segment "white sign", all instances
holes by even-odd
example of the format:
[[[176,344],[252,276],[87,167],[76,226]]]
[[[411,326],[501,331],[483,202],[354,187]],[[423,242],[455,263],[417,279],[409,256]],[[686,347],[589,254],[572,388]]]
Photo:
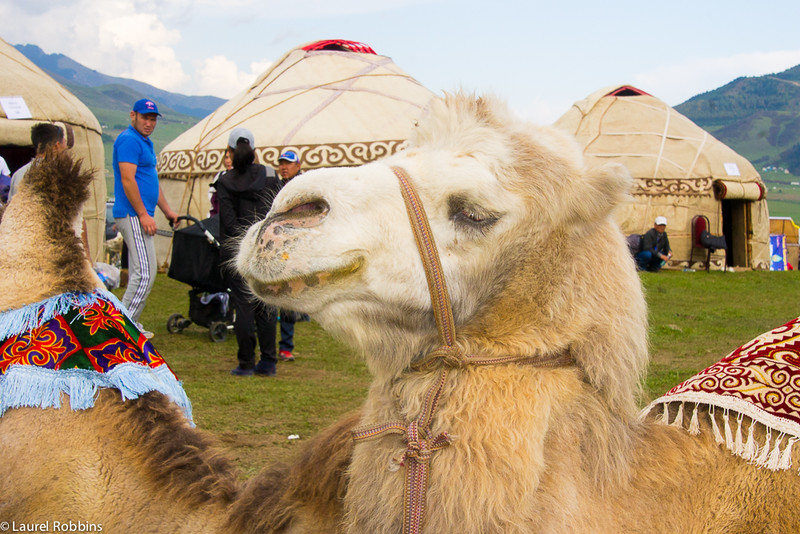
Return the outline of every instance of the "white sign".
[[[25,102],[24,98],[21,96],[8,96],[4,97],[0,97],[0,104],[8,119],[28,119],[33,117]]]
[[[728,176],[741,176],[738,166],[736,163],[724,163],[724,167]]]

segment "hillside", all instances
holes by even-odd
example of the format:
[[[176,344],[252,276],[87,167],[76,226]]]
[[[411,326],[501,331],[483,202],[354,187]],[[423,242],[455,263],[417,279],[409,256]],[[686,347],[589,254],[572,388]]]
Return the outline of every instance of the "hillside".
[[[166,106],[178,113],[200,119],[204,117],[223,104],[226,100],[212,96],[190,96],[169,92],[138,81],[119,77],[109,76],[88,68],[62,54],[46,54],[36,45],[14,45],[16,49],[62,84],[66,86],[78,86],[100,90],[107,86],[122,86],[132,90],[135,94],[146,95],[154,100],[161,106]],[[125,112],[130,103],[126,103],[118,109]],[[107,103],[120,104],[109,94],[113,100],[103,100]],[[111,93],[105,89],[104,93]],[[107,109],[116,109],[114,106]]]
[[[717,89],[698,95],[675,107],[680,112],[751,161],[759,170],[768,166],[780,167],[789,170],[794,176],[800,176],[800,65],[779,73],[756,77],[741,77]]]
[[[207,96],[189,96],[168,92],[144,83],[124,78],[109,76],[88,68],[62,54],[45,54],[39,47],[32,45],[14,45],[17,49],[70,91],[89,108],[101,124],[103,131],[102,137],[104,146],[106,179],[109,195],[113,193],[112,151],[114,139],[130,124],[129,112],[134,101],[147,97],[156,101],[162,114],[159,124],[151,137],[157,154],[170,142],[225,102],[222,98]]]

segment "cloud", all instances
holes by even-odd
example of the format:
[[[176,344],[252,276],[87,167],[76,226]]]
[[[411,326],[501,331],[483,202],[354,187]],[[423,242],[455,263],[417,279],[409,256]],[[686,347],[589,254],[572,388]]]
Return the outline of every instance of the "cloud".
[[[163,21],[168,15],[163,12],[164,5],[150,1],[118,0],[70,0],[52,4],[36,3],[35,10],[25,2],[4,3],[0,8],[3,37],[12,44],[37,44],[47,53],[62,53],[88,67],[110,75],[133,78],[167,90],[177,90],[189,79],[176,55],[173,47],[181,38],[180,32],[166,26]],[[172,10],[186,8],[186,0],[171,0],[168,4]]]
[[[727,57],[707,58],[699,58],[679,63],[661,66],[649,71],[634,76],[635,84],[641,89],[650,93],[673,106],[677,105],[698,94],[716,89],[742,76],[759,76],[779,72],[800,64],[800,50],[742,54]]]
[[[240,71],[236,64],[231,60],[221,55],[216,55],[211,57],[195,62],[195,74],[193,78],[192,91],[186,94],[212,95],[224,98],[229,98],[247,88],[254,82],[256,78],[266,70],[272,63],[267,61],[250,63],[250,72]]]
[[[431,4],[441,0],[339,0],[335,2],[328,0],[313,0],[277,1],[264,2],[263,0],[230,0],[236,3],[237,8],[247,9],[248,7],[259,11],[268,12],[271,19],[288,18],[308,18],[310,14],[314,17],[319,17],[333,15],[338,16],[377,13],[423,4]],[[205,4],[215,4],[214,0],[199,0]]]

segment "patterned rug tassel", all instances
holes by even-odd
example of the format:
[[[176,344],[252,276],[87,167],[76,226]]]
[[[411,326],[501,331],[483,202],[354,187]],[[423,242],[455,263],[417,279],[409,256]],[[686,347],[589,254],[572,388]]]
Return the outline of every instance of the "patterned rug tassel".
[[[766,466],[769,456],[772,437],[772,430],[769,428],[767,428],[765,443],[759,454],[757,459],[755,460],[758,465]]]
[[[784,436],[782,432],[776,440],[775,444],[770,454],[767,462],[766,467],[771,470],[778,470],[780,466],[781,452],[781,446]]]
[[[724,425],[725,439],[725,443],[727,448],[732,451],[734,450],[734,443],[732,431],[730,423],[729,410],[725,409],[723,413]]]
[[[678,409],[676,416],[674,420],[671,425],[678,428],[683,428],[683,417],[684,403],[680,403]]]
[[[699,410],[699,404],[695,403],[690,422],[688,430],[689,433],[696,436],[700,434],[699,422],[699,418],[698,414]]]
[[[715,416],[715,411],[713,405],[709,410],[709,416],[711,420],[714,438],[716,443],[722,445],[724,441]]]
[[[663,404],[663,411],[661,419],[661,423],[665,425],[669,425],[670,422],[669,417],[669,405],[670,404],[667,403]]]
[[[747,440],[744,448],[742,456],[746,459],[751,461],[755,460],[759,452],[755,442],[754,429],[756,422],[751,419],[748,434]]]
[[[784,470],[789,470],[792,466],[792,450],[793,446],[798,440],[792,437],[793,438],[789,438],[788,442],[784,450],[780,460],[779,469]]]
[[[745,443],[743,439],[742,426],[743,414],[739,413],[737,417],[737,425],[735,437],[735,448],[733,452],[737,455],[743,457],[745,448]]]

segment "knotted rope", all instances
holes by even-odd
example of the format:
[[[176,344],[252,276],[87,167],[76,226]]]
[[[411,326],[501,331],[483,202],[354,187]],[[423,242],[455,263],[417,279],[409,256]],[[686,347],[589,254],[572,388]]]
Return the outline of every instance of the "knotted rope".
[[[439,377],[426,393],[420,416],[416,420],[409,422],[394,421],[379,425],[368,425],[352,431],[354,441],[362,441],[376,438],[388,433],[404,435],[406,449],[399,462],[406,467],[403,514],[403,534],[420,534],[424,520],[429,463],[433,453],[450,445],[452,440],[446,431],[434,436],[430,426],[450,370],[471,365],[487,365],[516,362],[546,367],[556,367],[572,364],[573,360],[568,351],[550,356],[537,356],[515,355],[491,358],[465,355],[455,344],[455,326],[449,296],[431,229],[423,206],[407,174],[400,167],[391,167],[398,179],[417,246],[423,263],[439,338],[440,346],[412,365],[410,369],[414,371],[427,371],[440,368]]]

